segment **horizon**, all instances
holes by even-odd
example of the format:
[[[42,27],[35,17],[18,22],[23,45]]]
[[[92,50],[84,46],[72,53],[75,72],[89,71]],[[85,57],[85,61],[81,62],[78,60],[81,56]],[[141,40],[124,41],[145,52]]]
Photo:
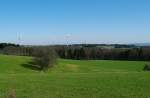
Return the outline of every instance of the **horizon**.
[[[27,46],[42,46],[55,45],[84,45],[82,44],[89,45],[95,45],[93,44],[98,45],[104,45],[102,44],[107,45],[143,45],[147,46],[148,45],[149,47],[150,43],[81,43],[83,42],[79,43],[66,43],[68,42],[64,43],[57,43],[43,44],[38,44],[40,43],[34,44],[23,44],[19,42],[14,43],[16,42],[0,42],[0,44],[4,43],[9,44],[13,44]]]
[[[81,44],[85,43],[92,44],[122,44],[145,43],[150,43],[150,38],[149,40],[150,32],[149,26],[150,24],[150,18],[149,20],[150,15],[149,11],[150,9],[150,5],[149,7],[150,1],[148,0],[121,0],[123,1],[117,0],[54,0],[13,0],[6,0],[4,1],[0,1],[0,13],[1,11],[0,20],[0,43],[14,43],[24,45],[43,45],[66,44]]]

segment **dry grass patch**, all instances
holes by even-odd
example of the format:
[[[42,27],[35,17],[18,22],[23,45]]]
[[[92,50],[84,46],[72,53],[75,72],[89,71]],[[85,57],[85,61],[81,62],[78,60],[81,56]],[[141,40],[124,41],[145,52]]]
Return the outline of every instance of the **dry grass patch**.
[[[68,64],[66,65],[70,71],[77,72],[79,68],[78,69],[78,65],[72,64]]]

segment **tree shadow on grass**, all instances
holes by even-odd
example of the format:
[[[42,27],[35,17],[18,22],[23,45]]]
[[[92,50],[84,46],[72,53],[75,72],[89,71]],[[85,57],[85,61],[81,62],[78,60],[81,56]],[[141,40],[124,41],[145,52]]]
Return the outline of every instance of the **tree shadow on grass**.
[[[24,64],[21,64],[22,67],[33,70],[40,71],[41,71],[41,68],[38,66],[37,65],[35,62],[32,61]]]

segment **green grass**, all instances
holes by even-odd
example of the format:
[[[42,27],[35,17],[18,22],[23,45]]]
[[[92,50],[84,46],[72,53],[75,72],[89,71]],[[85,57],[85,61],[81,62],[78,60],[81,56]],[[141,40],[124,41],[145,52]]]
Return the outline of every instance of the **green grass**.
[[[73,60],[69,60],[59,59],[57,65],[46,73],[35,70],[30,70],[32,69],[22,66],[33,59],[30,57],[12,56],[0,55],[0,98],[7,98],[8,95],[13,94],[17,95],[17,98],[150,98],[150,73],[142,71],[144,64],[150,64],[150,62],[138,61],[122,61],[102,60],[91,60],[87,61]]]

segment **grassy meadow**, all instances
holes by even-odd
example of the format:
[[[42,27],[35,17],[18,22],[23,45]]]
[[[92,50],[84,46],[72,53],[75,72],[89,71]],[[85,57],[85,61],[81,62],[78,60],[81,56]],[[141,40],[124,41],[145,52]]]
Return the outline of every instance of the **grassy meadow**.
[[[18,98],[150,98],[150,72],[145,72],[142,70],[145,64],[150,64],[150,62],[140,61],[123,61],[103,60],[71,60],[59,59],[57,65],[50,69],[46,72],[39,72],[36,68],[32,67],[28,64],[33,59],[31,57],[15,56],[0,55],[0,98],[8,98],[9,95],[14,95]]]

